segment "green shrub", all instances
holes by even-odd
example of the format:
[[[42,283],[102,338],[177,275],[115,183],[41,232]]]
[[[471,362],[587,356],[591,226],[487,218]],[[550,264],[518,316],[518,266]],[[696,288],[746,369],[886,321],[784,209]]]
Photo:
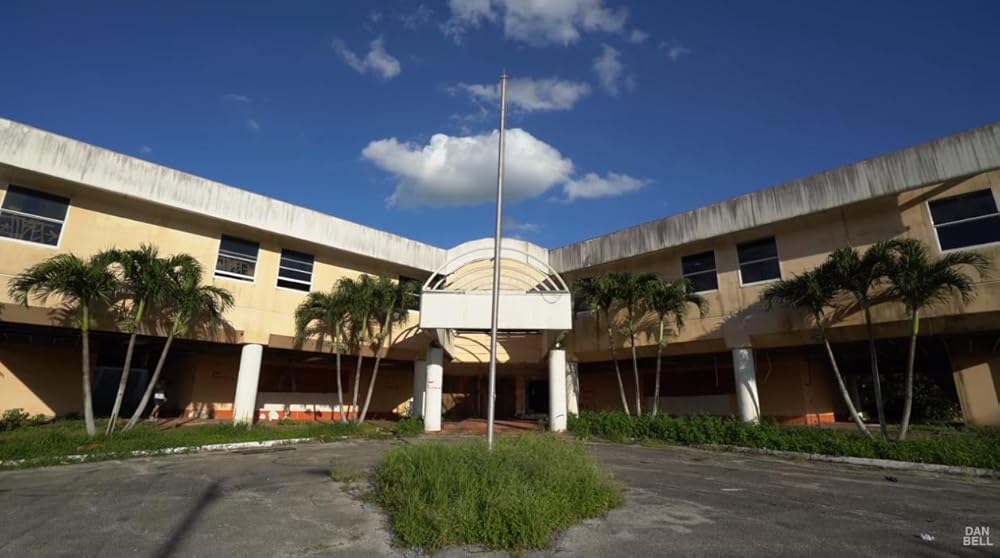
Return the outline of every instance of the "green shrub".
[[[481,441],[465,443],[422,443],[391,449],[376,470],[371,498],[389,512],[393,529],[402,544],[430,551],[457,544],[480,544],[491,548],[513,550],[546,546],[554,530],[565,528],[583,519],[598,516],[621,503],[619,492],[606,475],[599,471],[580,443],[565,441],[550,435],[525,435],[520,437],[498,439],[491,453]]]
[[[23,426],[36,426],[48,422],[49,418],[45,415],[39,414],[31,416],[21,408],[6,409],[0,417],[0,432],[8,431]]]
[[[416,436],[424,432],[424,423],[422,419],[413,417],[404,416],[397,421],[394,428],[395,434],[400,437],[409,437]]]
[[[786,451],[895,460],[1000,469],[1000,429],[993,427],[966,427],[962,429],[940,429],[933,435],[923,432],[903,442],[870,441],[855,430],[783,425],[765,420],[759,424],[745,423],[730,419],[706,416],[673,417],[664,415],[635,417],[621,412],[592,412],[569,418],[569,430],[581,438],[598,437],[618,442],[648,439],[678,445],[728,445]]]

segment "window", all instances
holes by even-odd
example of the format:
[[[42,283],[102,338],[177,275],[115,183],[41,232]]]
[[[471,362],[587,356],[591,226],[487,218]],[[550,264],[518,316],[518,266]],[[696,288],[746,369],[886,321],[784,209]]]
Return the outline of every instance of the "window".
[[[0,237],[4,237],[53,246],[58,246],[69,203],[69,199],[13,185],[9,185],[0,208]]]
[[[410,300],[403,301],[402,308],[408,310],[419,310],[420,294],[422,290],[423,282],[417,279],[401,275],[400,274],[398,280],[401,285],[406,283],[413,284],[417,295],[410,297]]]
[[[714,251],[708,251],[702,253],[694,254],[682,257],[681,263],[682,267],[682,274],[684,278],[689,280],[696,291],[700,292],[718,290],[718,279],[716,271],[716,267]]]
[[[1000,216],[995,198],[990,188],[946,198],[930,201],[928,205],[941,249],[947,250],[996,242],[1000,242]]]
[[[776,243],[774,237],[766,238],[738,244],[737,249],[741,285],[745,285],[779,279],[781,276],[779,260]]]
[[[280,287],[309,292],[311,286],[311,280],[315,258],[311,255],[287,249],[282,249],[279,265],[277,285]]]
[[[223,235],[221,239],[215,274],[224,277],[248,281],[253,281],[255,276],[255,269],[258,257],[259,243],[240,239]]]

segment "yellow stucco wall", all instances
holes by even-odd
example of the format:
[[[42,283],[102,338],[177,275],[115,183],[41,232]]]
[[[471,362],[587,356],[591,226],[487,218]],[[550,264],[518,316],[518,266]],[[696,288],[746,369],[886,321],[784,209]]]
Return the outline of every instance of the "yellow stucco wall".
[[[5,344],[0,344],[0,411],[22,407],[28,414],[62,415],[79,411],[82,407],[81,356],[79,348]]]

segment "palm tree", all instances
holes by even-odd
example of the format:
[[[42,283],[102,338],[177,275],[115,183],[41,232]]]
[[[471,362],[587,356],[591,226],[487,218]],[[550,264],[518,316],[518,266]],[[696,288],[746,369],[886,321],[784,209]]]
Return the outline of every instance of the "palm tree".
[[[350,277],[341,278],[337,284],[337,290],[346,300],[348,321],[346,332],[346,344],[357,351],[357,360],[355,378],[353,388],[352,405],[355,421],[358,417],[358,399],[363,359],[363,348],[367,340],[371,338],[371,316],[376,303],[376,281],[372,276],[364,274],[355,279]]]
[[[826,331],[826,309],[835,307],[837,285],[831,276],[831,264],[827,263],[817,268],[797,275],[790,279],[780,280],[769,285],[761,296],[761,301],[765,303],[767,309],[771,310],[775,306],[786,306],[807,312],[815,321],[818,337],[823,343],[843,399],[855,424],[870,439],[874,439],[862,421],[853,403],[841,373]]]
[[[325,336],[331,337],[331,351],[335,354],[338,407],[340,411],[340,422],[346,422],[347,418],[344,410],[341,355],[342,351],[344,326],[348,318],[347,311],[347,302],[343,292],[335,289],[328,293],[316,292],[310,292],[307,297],[297,308],[294,315],[296,332],[295,337],[298,343],[315,334],[319,336],[319,346],[322,347]]]
[[[842,248],[834,251],[828,259],[830,279],[839,291],[846,292],[863,311],[867,332],[870,362],[878,420],[883,439],[888,440],[878,363],[875,334],[872,322],[871,309],[874,305],[886,300],[883,287],[891,260],[891,241],[882,241],[873,245],[862,255],[854,247]]]
[[[669,282],[658,278],[650,283],[646,295],[646,304],[648,308],[656,313],[658,318],[658,341],[656,361],[655,383],[652,412],[653,417],[657,415],[661,381],[661,372],[662,354],[666,345],[665,324],[672,316],[677,334],[683,329],[689,305],[693,305],[698,309],[700,317],[704,318],[707,314],[709,309],[708,301],[701,295],[696,292],[689,280],[685,279]]]
[[[60,254],[35,265],[10,279],[8,284],[10,297],[17,303],[27,305],[30,297],[43,303],[52,295],[60,297],[69,310],[77,315],[82,343],[82,381],[84,413],[87,433],[91,436],[96,435],[91,392],[89,335],[92,313],[98,305],[110,304],[116,285],[116,278],[109,269],[109,263],[104,255],[96,255],[84,260],[73,254]]]
[[[616,353],[613,324],[610,315],[615,299],[611,284],[606,274],[601,276],[582,278],[573,282],[573,298],[578,308],[585,309],[595,322],[595,326],[599,331],[602,314],[607,322],[607,332],[612,359],[618,383],[623,408],[626,414],[630,414],[629,408],[619,365]]]
[[[660,280],[659,276],[651,272],[610,272],[608,276],[615,298],[626,310],[625,323],[621,330],[629,337],[635,385],[635,407],[637,416],[642,416],[641,401],[641,390],[639,378],[635,337],[637,330],[637,321],[636,316],[646,305],[646,294],[650,285]]]
[[[131,302],[131,306],[122,326],[130,335],[118,388],[105,434],[111,436],[115,429],[126,389],[136,342],[144,317],[149,310],[158,310],[163,303],[170,288],[170,270],[182,263],[181,259],[177,257],[166,259],[160,257],[156,247],[148,244],[142,244],[139,249],[127,250],[110,249],[106,252],[106,256],[120,271],[119,285],[120,289],[119,296]]]
[[[401,282],[393,283],[387,276],[383,275],[377,280],[372,316],[378,327],[373,336],[375,357],[375,361],[364,404],[358,423],[362,424],[366,418],[384,349],[385,340],[391,337],[393,326],[405,323],[409,314],[407,309],[412,307],[412,302],[417,296],[417,284],[410,282]]]
[[[948,300],[952,294],[958,294],[964,303],[968,303],[972,298],[975,288],[973,279],[961,269],[968,265],[981,277],[986,277],[992,263],[989,259],[977,253],[964,251],[950,252],[935,261],[931,260],[926,247],[921,241],[914,239],[902,239],[892,243],[892,263],[888,270],[888,278],[891,285],[890,296],[904,304],[911,320],[911,334],[906,373],[904,406],[899,437],[900,442],[906,439],[912,407],[915,353],[919,327],[920,314],[923,309]]]
[[[174,265],[167,267],[166,301],[163,311],[171,322],[169,328],[167,337],[156,366],[140,401],[127,424],[123,427],[122,432],[132,429],[138,422],[145,410],[156,386],[175,336],[185,334],[198,327],[216,328],[225,323],[224,314],[234,303],[234,296],[224,288],[202,284],[203,269],[195,258],[186,254],[179,254],[168,259]]]

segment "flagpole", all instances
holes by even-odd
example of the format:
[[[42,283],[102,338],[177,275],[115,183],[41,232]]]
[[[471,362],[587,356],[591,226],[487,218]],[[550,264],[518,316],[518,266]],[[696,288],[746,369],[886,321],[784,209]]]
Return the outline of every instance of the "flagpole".
[[[493,265],[491,323],[490,356],[488,390],[488,427],[487,434],[488,448],[492,451],[494,432],[496,365],[499,295],[501,243],[505,141],[506,98],[508,76],[505,69],[500,78],[500,118],[496,205],[495,239]]]

